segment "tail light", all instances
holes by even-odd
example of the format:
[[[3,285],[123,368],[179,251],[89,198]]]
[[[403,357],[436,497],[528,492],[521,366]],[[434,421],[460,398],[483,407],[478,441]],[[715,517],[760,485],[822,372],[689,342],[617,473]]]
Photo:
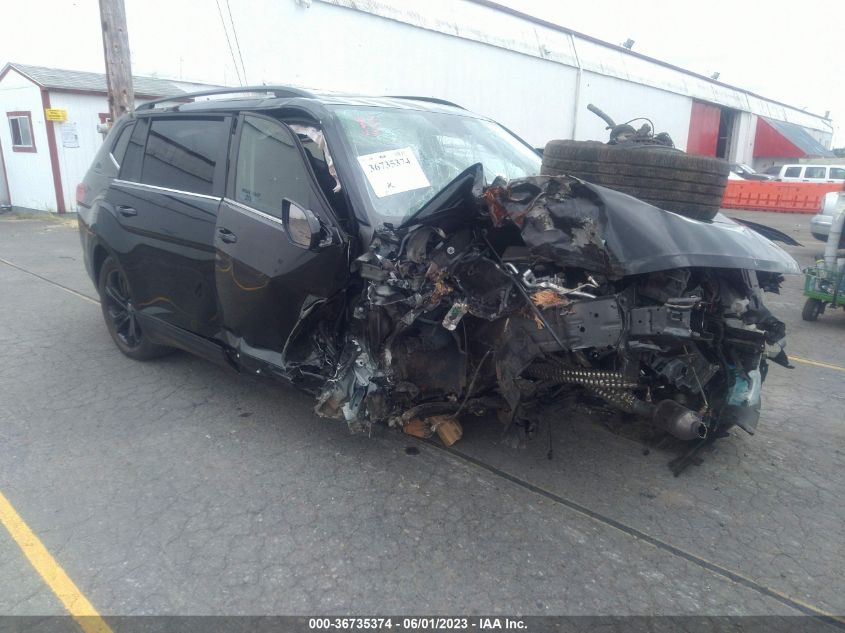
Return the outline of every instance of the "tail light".
[[[87,185],[83,183],[79,183],[76,188],[76,201],[77,205],[86,205],[86,200],[90,189]]]

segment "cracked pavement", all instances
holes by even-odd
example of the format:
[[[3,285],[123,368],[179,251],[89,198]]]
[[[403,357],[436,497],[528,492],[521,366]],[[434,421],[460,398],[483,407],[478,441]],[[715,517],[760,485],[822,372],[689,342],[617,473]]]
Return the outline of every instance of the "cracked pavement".
[[[549,460],[546,428],[523,450],[504,447],[492,419],[468,419],[455,456],[388,430],[372,438],[350,435],[343,425],[316,417],[311,397],[286,386],[241,376],[182,353],[143,364],[123,357],[109,339],[98,306],[30,274],[0,262],[0,489],[102,615],[383,613],[658,614],[796,614],[795,608],[752,585],[830,613],[845,614],[845,503],[844,372],[798,363],[793,371],[773,366],[764,389],[764,413],[756,436],[734,433],[676,479],[665,466],[679,447],[654,444],[639,427],[617,433],[578,414],[552,410],[545,419],[553,426],[554,459]],[[0,218],[0,258],[91,298],[97,295],[85,272],[74,222]],[[790,354],[844,366],[845,312],[828,313],[812,324],[800,320],[802,278],[789,278],[781,295],[766,295],[769,308],[788,325]],[[0,614],[47,615],[63,610],[5,530],[0,530]],[[461,453],[750,580],[743,584],[461,459]],[[731,212],[793,233],[806,248],[787,248],[804,266],[824,248],[808,235],[809,216]]]

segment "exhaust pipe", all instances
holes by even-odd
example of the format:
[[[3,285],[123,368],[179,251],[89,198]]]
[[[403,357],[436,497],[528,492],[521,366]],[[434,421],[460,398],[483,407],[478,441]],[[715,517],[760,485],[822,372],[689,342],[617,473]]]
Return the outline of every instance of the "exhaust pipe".
[[[706,425],[698,414],[672,400],[666,400],[659,402],[655,407],[649,423],[659,428],[682,440],[704,439],[707,435],[708,430]]]
[[[590,392],[603,399],[609,404],[621,410],[645,419],[646,422],[669,433],[682,440],[704,439],[708,432],[707,426],[697,413],[672,400],[667,399],[661,401],[655,405],[644,401],[636,397],[632,392],[604,386],[585,385]]]

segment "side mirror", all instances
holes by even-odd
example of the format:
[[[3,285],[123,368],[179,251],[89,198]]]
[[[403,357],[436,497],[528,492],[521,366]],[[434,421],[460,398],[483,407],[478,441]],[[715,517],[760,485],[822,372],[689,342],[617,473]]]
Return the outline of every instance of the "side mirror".
[[[294,243],[308,249],[313,249],[320,245],[320,240],[322,229],[318,218],[309,210],[301,208],[295,203],[287,199],[283,199],[282,206],[282,221],[289,238]]]

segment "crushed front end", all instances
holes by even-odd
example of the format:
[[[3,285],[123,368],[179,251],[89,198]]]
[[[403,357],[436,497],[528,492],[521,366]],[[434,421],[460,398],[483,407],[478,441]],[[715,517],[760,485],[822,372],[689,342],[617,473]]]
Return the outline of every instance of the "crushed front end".
[[[346,420],[355,429],[382,422],[424,436],[439,424],[464,414],[495,410],[504,424],[523,425],[538,403],[552,401],[579,402],[625,412],[686,441],[718,437],[735,425],[753,434],[760,414],[760,392],[770,361],[789,366],[784,350],[785,327],[763,306],[762,291],[776,291],[784,273],[797,272],[797,265],[786,253],[751,230],[723,219],[707,224],[663,211],[623,194],[564,177],[534,177],[482,187],[480,165],[455,180],[448,192],[401,226],[381,226],[367,251],[353,263],[358,285],[352,289],[348,326],[342,329],[340,358],[319,397],[317,412]]]

